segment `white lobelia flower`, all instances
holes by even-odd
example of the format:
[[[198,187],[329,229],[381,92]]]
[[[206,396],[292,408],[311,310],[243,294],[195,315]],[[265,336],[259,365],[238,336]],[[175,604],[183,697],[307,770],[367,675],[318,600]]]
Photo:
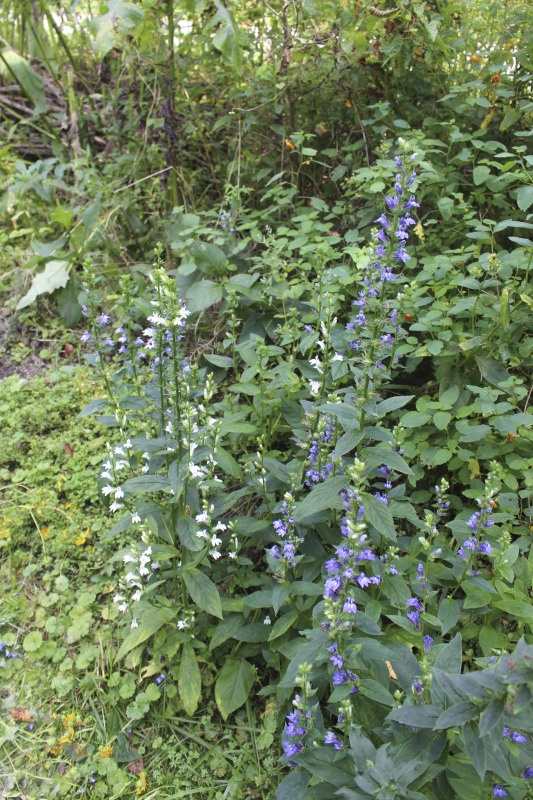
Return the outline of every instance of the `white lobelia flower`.
[[[334,356],[332,357],[331,361],[334,362],[338,361],[340,362],[344,361],[344,356],[340,353],[336,352]]]
[[[211,539],[211,546],[214,547],[218,547],[222,542],[222,540],[215,535],[217,534],[212,534]]]
[[[212,550],[209,554],[214,560],[218,560],[221,556],[221,555],[220,551],[216,550]]]
[[[128,438],[124,445],[124,448],[127,449],[131,449],[133,446],[130,439]]]
[[[316,396],[319,394],[321,387],[321,382],[319,381],[311,380],[309,381],[310,385],[310,392],[312,396]]]
[[[126,602],[123,602],[122,604],[118,606],[118,610],[123,613],[127,611],[128,605]]]
[[[125,597],[117,593],[114,597],[112,602],[116,604],[125,601]]]
[[[141,472],[145,474],[149,472],[149,465],[147,464],[141,468]]]
[[[135,602],[137,602],[141,599],[142,595],[142,591],[139,589],[137,589],[133,594],[131,599]]]
[[[110,495],[111,493],[115,491],[114,487],[110,486],[111,485],[107,485],[102,488],[102,494],[104,494],[106,496]]]
[[[271,625],[271,619],[268,615],[266,616],[265,617],[263,621],[263,624],[268,626]]]
[[[104,471],[100,473],[100,477],[109,480],[113,480],[113,476],[108,470],[104,470]]]
[[[136,524],[141,522],[141,518],[139,514],[136,512],[134,512],[131,516],[131,522],[132,524]]]
[[[177,625],[178,629],[181,630],[188,628],[189,628],[189,625],[187,621],[185,620],[178,620]]]
[[[121,504],[116,501],[115,501],[110,505],[109,510],[113,513],[114,513],[118,510],[123,507],[123,504]]]
[[[215,531],[222,531],[222,532],[227,530],[227,525],[219,521],[215,527],[212,529]]]
[[[131,628],[133,629],[138,627],[138,623],[137,619],[134,618],[131,623]]]
[[[205,478],[207,473],[206,469],[202,467],[196,465],[192,463],[189,463],[189,468],[190,474],[192,478]]]
[[[125,556],[124,554],[123,561],[125,563],[132,563],[136,562],[136,558],[131,554],[126,554]]]
[[[208,523],[209,521],[209,515],[207,511],[205,511],[195,516],[195,519],[197,523]]]
[[[196,538],[206,539],[206,541],[208,537],[208,533],[207,530],[203,529],[201,529],[196,532]]]
[[[314,367],[319,373],[323,372],[322,364],[319,357],[317,356],[309,360],[310,365]]]
[[[124,497],[124,492],[122,488],[123,487],[118,487],[115,491],[114,495],[115,499],[119,499]]]

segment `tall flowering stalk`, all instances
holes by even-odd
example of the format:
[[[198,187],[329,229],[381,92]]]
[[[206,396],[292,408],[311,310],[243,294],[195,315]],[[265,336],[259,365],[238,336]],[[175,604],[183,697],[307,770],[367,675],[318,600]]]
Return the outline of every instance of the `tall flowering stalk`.
[[[390,287],[397,279],[396,271],[410,259],[406,249],[410,229],[416,222],[410,212],[419,205],[411,191],[416,175],[410,163],[414,157],[408,158],[406,165],[399,155],[395,161],[398,169],[393,193],[385,197],[386,209],[375,221],[378,226],[373,232],[374,242],[371,257],[362,277],[361,287],[354,303],[357,315],[346,325],[348,354],[347,359],[355,379],[357,397],[359,441],[363,443],[368,401],[378,396],[380,386],[389,374],[396,359],[397,339],[402,330],[398,322],[399,310],[389,301]],[[342,538],[325,564],[322,612],[322,628],[328,633],[329,671],[333,688],[346,685],[351,696],[358,693],[357,655],[350,643],[361,613],[356,598],[380,585],[385,574],[396,575],[395,549],[388,546],[386,551],[380,553],[377,539],[370,537],[365,500],[368,496],[369,477],[362,460],[357,457],[352,465],[338,464],[339,475],[346,471],[346,488],[341,492],[344,508],[340,529]],[[329,438],[327,425],[322,425],[325,434],[313,437],[306,463],[306,484],[309,488],[328,477],[328,470],[318,466],[318,462],[332,463],[325,453]],[[342,732],[347,732],[352,719],[352,700],[344,696],[337,720],[339,734],[327,730],[322,742],[338,750],[343,748]],[[382,465],[376,472],[382,484],[374,497],[386,506],[394,475],[392,468]],[[325,370],[332,358],[322,360],[319,354],[309,361],[321,376],[315,384],[311,381],[311,393],[321,397],[325,386]],[[407,615],[417,629],[423,604],[415,597],[409,601]],[[401,430],[396,429],[390,443],[391,450],[400,455]],[[428,653],[433,639],[422,634],[422,648]],[[421,563],[420,585],[425,600],[425,572]],[[322,343],[324,354],[328,353],[329,336],[324,335]],[[298,752],[304,748],[304,734],[298,740]],[[293,723],[303,729],[300,718]],[[292,742],[289,747],[289,755],[295,750]]]

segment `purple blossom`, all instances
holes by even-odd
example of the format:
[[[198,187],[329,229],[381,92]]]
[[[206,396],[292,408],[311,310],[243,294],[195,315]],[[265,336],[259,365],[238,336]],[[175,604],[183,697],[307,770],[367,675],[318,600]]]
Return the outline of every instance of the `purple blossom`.
[[[345,601],[343,607],[343,612],[345,613],[356,614],[357,610],[357,606],[354,599],[352,597],[348,597]]]
[[[430,651],[432,644],[434,640],[433,639],[430,635],[424,635],[423,639],[424,647],[424,652],[427,653]]]
[[[504,788],[504,787],[498,784],[493,784],[493,796],[499,798],[503,798],[508,796],[508,794]]]
[[[325,580],[324,589],[324,596],[333,599],[337,599],[338,593],[341,589],[343,585],[343,583],[339,576],[334,576]]]
[[[348,681],[347,673],[343,670],[339,671],[336,671],[333,673],[332,680],[333,685],[341,685],[347,683]]]
[[[411,621],[415,628],[419,628],[419,619],[420,615],[418,610],[413,610],[415,611],[408,612],[406,616]]]
[[[531,766],[527,766],[529,767],[526,767],[523,773],[523,778],[527,780],[533,778],[533,767]]]
[[[324,744],[329,745],[333,745],[336,750],[340,750],[343,749],[343,745],[336,735],[332,731],[328,731],[324,738]]]
[[[101,313],[97,319],[97,320],[100,325],[104,325],[109,323],[110,319],[110,317],[104,313]]]
[[[423,605],[418,598],[409,598],[406,602],[406,606],[414,608],[420,611],[423,611]]]
[[[89,331],[85,331],[80,338],[81,343],[85,343],[93,339],[92,335]]]

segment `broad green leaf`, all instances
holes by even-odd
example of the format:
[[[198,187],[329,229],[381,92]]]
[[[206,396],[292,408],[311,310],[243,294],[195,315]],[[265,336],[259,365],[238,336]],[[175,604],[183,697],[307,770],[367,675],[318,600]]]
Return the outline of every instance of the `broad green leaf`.
[[[520,187],[517,192],[517,203],[520,210],[526,212],[530,207],[533,203],[533,186],[529,185]]]
[[[186,712],[189,716],[193,715],[198,705],[201,695],[201,675],[194,649],[190,643],[186,643],[182,648],[180,660],[178,678],[179,694]]]
[[[172,487],[170,481],[166,477],[158,475],[143,475],[126,480],[122,487],[125,492],[129,494],[142,494],[148,492],[162,491],[169,492]]]
[[[314,515],[326,509],[339,509],[343,508],[343,502],[339,495],[340,490],[349,483],[349,479],[344,476],[330,478],[314,487],[311,491],[297,507],[293,518],[298,522],[306,518]]]
[[[359,693],[373,700],[382,705],[393,706],[395,705],[395,700],[387,689],[381,684],[379,682],[372,679],[363,679],[358,682]]]
[[[480,717],[479,726],[479,733],[482,737],[488,734],[496,727],[500,727],[501,721],[504,711],[504,701],[499,698],[494,698],[488,705],[482,713]]]
[[[205,279],[194,283],[186,292],[187,306],[190,312],[194,313],[205,309],[220,302],[223,297],[223,289],[222,285],[213,281]]]
[[[180,542],[185,548],[191,552],[200,552],[206,545],[205,541],[202,537],[197,537],[196,534],[199,529],[194,519],[188,516],[182,515],[176,520],[176,526]]]
[[[299,614],[298,610],[291,610],[277,619],[268,638],[270,642],[282,635],[291,628],[291,627],[298,618]]]
[[[431,414],[424,412],[415,411],[411,411],[404,414],[401,418],[401,423],[403,427],[411,428],[415,428],[420,427],[426,424],[431,418]]]
[[[485,182],[490,174],[490,168],[484,165],[474,167],[473,173],[473,177],[474,183],[477,186]]]
[[[458,601],[452,598],[444,597],[441,601],[438,608],[438,617],[441,623],[442,636],[444,635],[455,626],[459,618],[460,612],[460,605]]]
[[[480,737],[476,726],[468,723],[463,726],[463,740],[466,753],[470,759],[474,768],[483,782],[486,770],[486,761],[487,755],[484,740]]]
[[[524,601],[506,600],[502,600],[493,604],[495,607],[517,618],[526,620],[533,621],[533,604]]]
[[[467,701],[465,701],[453,705],[444,711],[435,722],[434,729],[436,730],[459,726],[479,716],[479,707]]]
[[[39,295],[46,293],[51,293],[61,288],[65,287],[69,279],[70,269],[70,262],[63,260],[51,260],[46,265],[44,270],[34,276],[30,288],[24,297],[17,304],[16,309],[20,310],[28,306],[34,302]]]
[[[206,575],[196,568],[184,568],[182,572],[185,583],[192,599],[196,604],[200,608],[208,613],[221,619],[223,618],[220,596],[216,586]]]
[[[242,50],[240,42],[240,31],[232,15],[227,9],[219,0],[215,0],[215,5],[217,9],[217,13],[208,23],[205,28],[206,31],[218,26],[218,30],[212,40],[213,45],[223,54],[225,61],[237,71],[240,71],[242,67]]]
[[[215,698],[217,706],[224,720],[233,712],[244,705],[249,695],[255,679],[255,673],[250,664],[243,658],[239,660],[230,658],[223,665],[218,675],[215,686]]]
[[[449,412],[445,411],[440,411],[435,414],[433,418],[433,422],[436,428],[440,430],[444,430],[448,425],[452,418],[452,416]]]
[[[176,613],[173,609],[165,608],[157,608],[146,603],[143,606],[141,619],[137,628],[132,629],[123,642],[118,652],[117,657],[119,660],[132,650],[152,636],[162,627],[166,624],[172,622],[176,617]]]
[[[402,474],[412,474],[412,470],[399,454],[389,449],[383,449],[379,447],[364,448],[361,453],[361,459],[364,463],[366,468],[373,469],[380,466],[387,466]]]
[[[490,431],[490,426],[482,424],[477,425],[475,424],[470,426],[467,420],[459,420],[456,424],[456,429],[461,435],[458,442],[475,442],[485,438]]]
[[[39,649],[43,642],[43,637],[41,631],[33,631],[26,636],[23,641],[22,645],[25,652],[33,652]]]
[[[436,721],[439,716],[439,709],[429,705],[422,705],[418,706],[405,706],[395,709],[389,713],[387,719],[407,725],[422,728],[433,729]]]
[[[216,627],[214,633],[209,641],[209,648],[211,652],[217,648],[218,646],[234,636],[243,625],[243,617],[239,614],[230,614],[223,619]]]
[[[396,537],[395,527],[392,515],[390,511],[386,505],[372,495],[363,494],[363,503],[365,511],[365,519],[381,534],[387,538],[394,541]]]
[[[233,638],[240,642],[254,643],[261,642],[266,642],[269,638],[270,628],[261,622],[257,622],[242,626],[235,634]]]
[[[47,106],[42,77],[34,70],[26,59],[9,46],[5,46],[0,53],[0,74],[7,78],[9,82],[14,77],[22,89],[25,95],[33,102],[36,114],[41,114],[47,110]]]
[[[143,10],[133,3],[122,0],[106,0],[105,5],[107,12],[93,19],[90,25],[95,34],[93,46],[98,56],[102,58],[111,51],[120,37],[130,32],[142,21],[144,14]]]
[[[222,275],[226,270],[228,262],[226,255],[222,249],[211,243],[205,242],[195,242],[191,247],[191,253],[198,268],[203,272],[210,276]]]

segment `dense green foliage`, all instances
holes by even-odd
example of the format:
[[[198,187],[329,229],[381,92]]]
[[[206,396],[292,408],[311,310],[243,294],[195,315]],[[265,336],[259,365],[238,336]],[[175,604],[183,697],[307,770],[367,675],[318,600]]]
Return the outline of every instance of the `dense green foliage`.
[[[111,2],[93,9],[19,1],[3,13],[6,36],[0,56],[2,120],[2,290],[6,293],[7,349],[17,361],[15,316],[36,329],[53,306],[72,333],[54,334],[64,347],[51,375],[28,383],[12,377],[2,383],[2,570],[13,591],[4,601],[0,668],[14,688],[2,699],[7,796],[225,797],[448,800],[453,797],[526,799],[533,772],[531,550],[533,471],[530,401],[533,358],[532,239],[533,12],[527,3],[459,2],[376,4],[327,0],[289,3]],[[72,354],[72,335],[81,339],[91,372],[57,364]],[[29,751],[34,765],[26,775],[19,758]]]

